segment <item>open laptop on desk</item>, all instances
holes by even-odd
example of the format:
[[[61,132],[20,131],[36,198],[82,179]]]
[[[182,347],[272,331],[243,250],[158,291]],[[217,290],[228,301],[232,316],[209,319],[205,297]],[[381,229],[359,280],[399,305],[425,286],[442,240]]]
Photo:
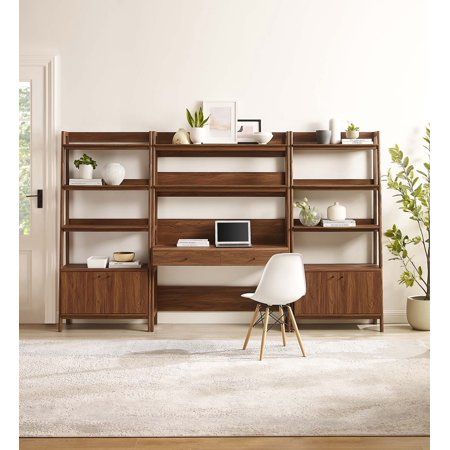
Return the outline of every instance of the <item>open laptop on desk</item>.
[[[215,243],[216,247],[251,247],[251,229],[249,220],[219,220],[215,222]]]

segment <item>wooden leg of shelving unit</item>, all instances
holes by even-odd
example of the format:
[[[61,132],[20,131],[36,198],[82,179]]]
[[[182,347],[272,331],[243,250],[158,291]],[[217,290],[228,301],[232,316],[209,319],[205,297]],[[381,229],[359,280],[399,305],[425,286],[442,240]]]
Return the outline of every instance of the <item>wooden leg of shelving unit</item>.
[[[72,319],[66,319],[66,325],[72,324]]]
[[[294,315],[290,306],[287,306],[292,323],[300,348],[304,357],[306,357],[306,353],[302,342],[300,334]]]
[[[380,316],[380,332],[384,332],[384,317],[382,316]]]
[[[60,317],[58,320],[57,331],[60,332],[62,331],[62,320]]]
[[[154,316],[154,324],[157,325],[158,321],[158,313],[156,312]]]
[[[263,359],[265,350],[267,331],[268,323],[270,315],[270,308],[267,306],[265,310],[265,314],[263,330],[262,338],[261,343],[260,355],[259,359],[260,361]]]
[[[281,331],[283,343],[283,346],[286,346],[286,339],[285,326],[285,322],[284,311],[282,306],[279,306],[280,317],[281,323]]]
[[[243,349],[244,351],[247,347],[249,340],[251,336],[252,330],[254,326],[257,316],[259,312],[260,305],[258,304],[257,304],[249,326],[248,331],[243,345]]]

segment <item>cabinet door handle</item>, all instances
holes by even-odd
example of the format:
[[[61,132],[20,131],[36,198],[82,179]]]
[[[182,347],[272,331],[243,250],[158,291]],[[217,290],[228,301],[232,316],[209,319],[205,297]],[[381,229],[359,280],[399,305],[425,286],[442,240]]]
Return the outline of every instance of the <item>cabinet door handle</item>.
[[[339,279],[343,279],[344,277],[342,274],[339,278]]]

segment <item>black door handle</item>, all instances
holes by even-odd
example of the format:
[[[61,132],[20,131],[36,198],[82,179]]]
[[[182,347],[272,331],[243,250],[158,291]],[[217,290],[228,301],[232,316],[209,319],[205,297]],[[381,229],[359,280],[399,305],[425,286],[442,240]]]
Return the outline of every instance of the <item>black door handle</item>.
[[[33,195],[26,195],[27,198],[32,198],[36,197],[37,199],[37,208],[43,208],[43,191],[42,189],[38,189],[37,192],[37,194]]]

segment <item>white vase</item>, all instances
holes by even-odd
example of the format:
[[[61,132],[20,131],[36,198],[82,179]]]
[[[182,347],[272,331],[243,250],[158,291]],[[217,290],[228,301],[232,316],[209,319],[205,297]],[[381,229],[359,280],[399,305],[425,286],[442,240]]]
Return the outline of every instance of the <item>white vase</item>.
[[[103,178],[107,185],[120,185],[125,177],[125,168],[121,164],[117,163],[109,163],[104,167],[103,172]]]
[[[327,210],[327,216],[328,220],[337,221],[342,221],[346,219],[346,208],[338,203],[339,202],[335,202],[334,205],[328,207]]]
[[[335,118],[331,118],[329,121],[329,129],[331,132],[331,144],[337,144],[341,143],[341,134],[339,122]]]
[[[424,296],[410,296],[407,300],[407,318],[408,322],[413,329],[423,331],[430,331],[430,301],[426,300]]]
[[[79,178],[84,179],[92,179],[93,177],[93,166],[89,164],[90,165],[85,164],[81,164],[78,169],[79,177]]]
[[[205,132],[205,128],[195,127],[193,128],[191,128],[190,135],[191,140],[193,144],[201,144],[204,140]]]
[[[189,133],[184,129],[179,129],[174,135],[172,141],[173,144],[190,144],[189,135]]]

